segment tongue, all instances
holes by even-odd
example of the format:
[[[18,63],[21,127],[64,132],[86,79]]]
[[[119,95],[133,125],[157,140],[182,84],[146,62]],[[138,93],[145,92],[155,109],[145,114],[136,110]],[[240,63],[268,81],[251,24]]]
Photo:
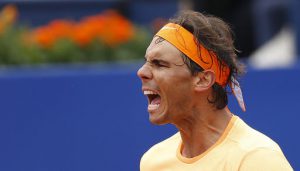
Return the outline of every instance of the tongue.
[[[152,104],[159,105],[161,101],[161,100],[160,96],[158,96],[152,100],[151,103]]]

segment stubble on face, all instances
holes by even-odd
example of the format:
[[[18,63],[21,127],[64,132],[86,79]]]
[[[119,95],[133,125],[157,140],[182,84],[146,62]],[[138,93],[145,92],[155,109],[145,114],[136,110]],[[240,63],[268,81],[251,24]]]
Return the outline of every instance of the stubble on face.
[[[149,118],[152,123],[160,125],[164,124],[177,122],[180,118],[184,118],[185,113],[187,113],[189,108],[191,86],[190,82],[192,77],[191,74],[184,62],[181,56],[181,52],[168,42],[161,38],[154,38],[148,48],[147,53],[151,54],[152,51],[157,51],[162,55],[153,57],[149,54],[150,58],[158,58],[166,61],[170,63],[170,66],[152,70],[153,78],[154,85],[159,89],[162,101],[160,108],[160,113],[150,113]]]

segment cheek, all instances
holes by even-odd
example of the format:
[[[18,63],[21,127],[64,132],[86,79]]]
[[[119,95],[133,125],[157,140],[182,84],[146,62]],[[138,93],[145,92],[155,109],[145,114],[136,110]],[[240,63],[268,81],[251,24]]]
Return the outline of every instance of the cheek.
[[[174,90],[177,92],[171,92],[169,96],[167,96],[165,108],[165,110],[169,117],[174,119],[176,118],[178,119],[184,117],[190,111],[191,107],[192,104],[190,103],[192,102],[191,95],[186,91],[182,91],[181,88],[176,89],[178,90]]]
[[[173,79],[173,80],[168,83],[170,84],[165,84],[164,91],[166,94],[166,96],[168,103],[177,104],[179,105],[181,103],[186,103],[189,101],[190,101],[192,90],[192,85],[190,79]]]
[[[179,100],[182,98],[187,98],[183,96],[187,96],[191,93],[192,87],[192,77],[189,71],[182,70],[172,71],[168,70],[164,72],[160,72],[160,74],[155,74],[156,76],[156,81],[157,85],[161,91],[161,92],[168,100],[172,100],[172,98],[178,98]]]

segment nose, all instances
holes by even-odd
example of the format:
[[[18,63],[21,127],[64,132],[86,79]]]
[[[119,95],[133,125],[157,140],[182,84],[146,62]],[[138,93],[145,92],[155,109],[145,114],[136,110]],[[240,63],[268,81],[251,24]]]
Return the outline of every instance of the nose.
[[[145,63],[137,72],[138,77],[142,80],[148,80],[152,78],[152,74],[151,70],[147,65],[147,63]]]

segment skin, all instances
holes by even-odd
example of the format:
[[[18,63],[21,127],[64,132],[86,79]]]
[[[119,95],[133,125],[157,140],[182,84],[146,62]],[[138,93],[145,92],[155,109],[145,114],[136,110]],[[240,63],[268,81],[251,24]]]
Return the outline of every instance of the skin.
[[[215,81],[215,76],[214,72],[210,70],[206,70],[193,76],[184,62],[181,56],[181,52],[167,41],[158,41],[158,37],[154,37],[151,43],[147,49],[145,57],[146,63],[138,70],[137,74],[140,78],[142,82],[142,91],[150,90],[159,94],[161,98],[161,102],[159,108],[155,110],[148,110],[149,114],[149,119],[152,123],[160,125],[169,123],[175,125],[179,131],[182,139],[182,150],[181,154],[185,157],[189,158],[197,156],[204,152],[214,144],[220,137],[231,119],[232,115],[228,109],[226,108],[218,110],[207,100],[212,95],[212,88],[211,88]]]

